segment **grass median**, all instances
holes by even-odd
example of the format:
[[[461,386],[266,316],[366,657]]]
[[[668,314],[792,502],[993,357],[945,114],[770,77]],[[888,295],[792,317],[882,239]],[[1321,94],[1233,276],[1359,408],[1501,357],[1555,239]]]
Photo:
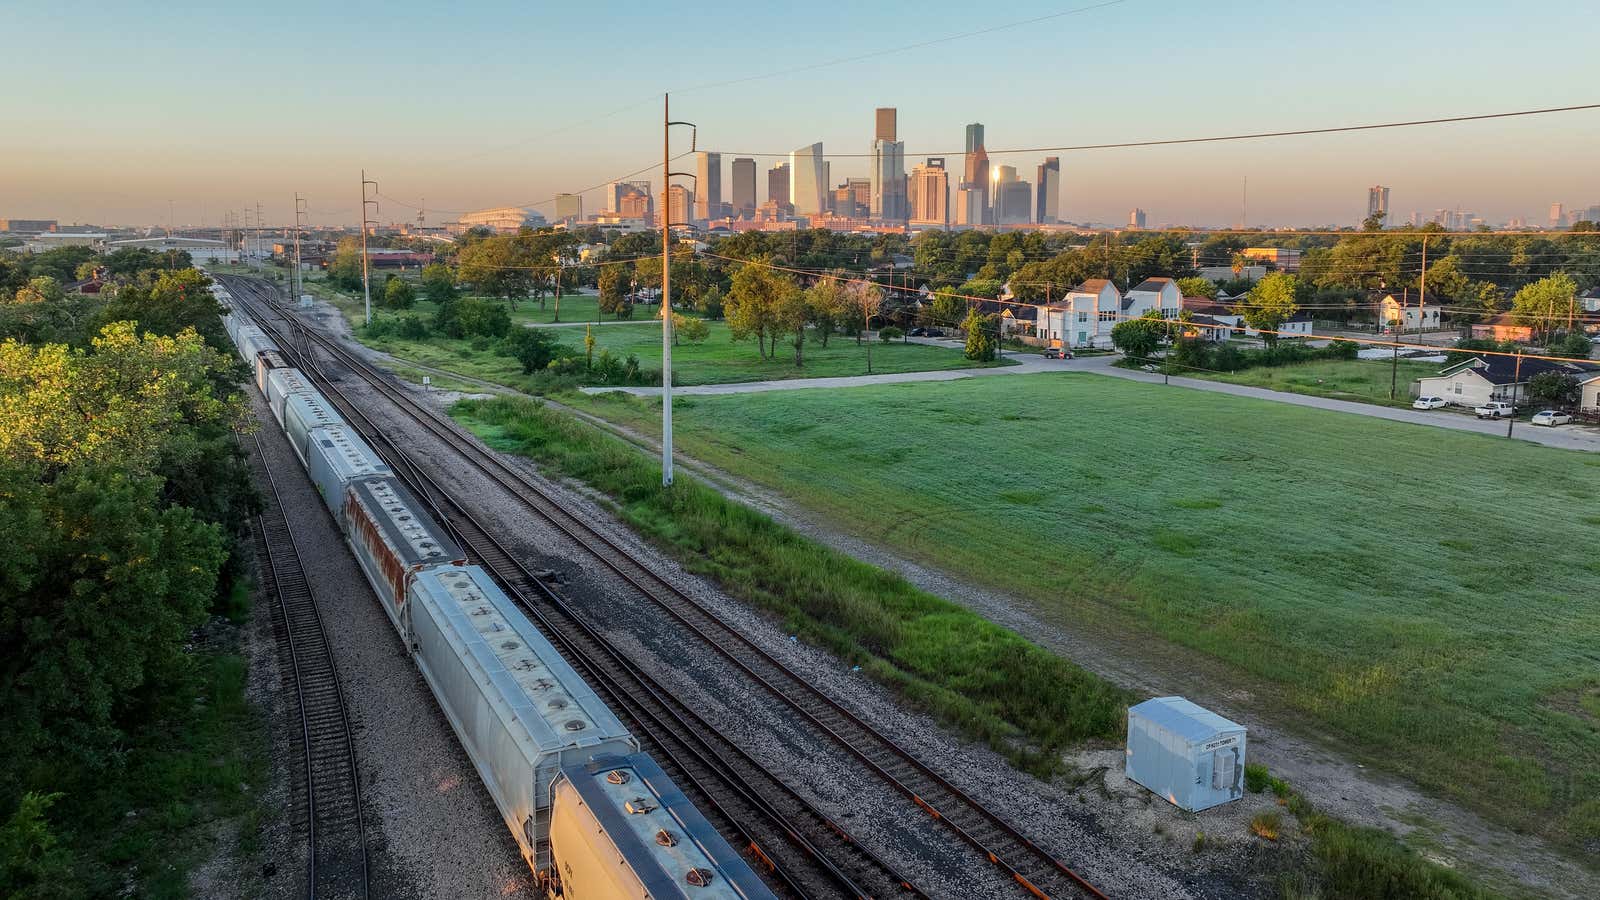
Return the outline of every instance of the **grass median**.
[[[788,630],[835,653],[943,721],[987,743],[1024,768],[1042,775],[1055,771],[1060,750],[1090,741],[1112,741],[1121,737],[1130,695],[1013,633],[947,601],[916,589],[901,577],[850,558],[802,536],[694,481],[680,476],[671,489],[660,486],[660,470],[634,448],[569,415],[523,397],[460,401],[451,413],[494,448],[527,456],[609,495],[624,520],[697,573],[713,577],[731,593],[780,617]]]

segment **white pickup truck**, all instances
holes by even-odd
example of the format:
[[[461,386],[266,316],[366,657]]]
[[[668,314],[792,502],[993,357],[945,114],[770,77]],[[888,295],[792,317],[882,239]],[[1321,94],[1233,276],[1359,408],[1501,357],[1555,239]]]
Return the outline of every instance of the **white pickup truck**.
[[[1515,407],[1510,403],[1499,401],[1491,401],[1483,405],[1475,407],[1474,412],[1479,419],[1509,417],[1514,415]]]

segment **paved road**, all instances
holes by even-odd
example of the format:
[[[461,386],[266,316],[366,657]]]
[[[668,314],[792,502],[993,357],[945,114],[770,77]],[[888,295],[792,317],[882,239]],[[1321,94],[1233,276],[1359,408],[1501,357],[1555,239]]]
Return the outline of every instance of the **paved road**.
[[[988,368],[767,381],[676,387],[674,395],[719,395],[816,388],[854,387],[900,383],[949,381],[969,378],[1074,371],[1184,388],[1221,393],[1396,421],[1496,436],[1505,436],[1507,425],[1504,421],[1480,420],[1459,413],[1403,409],[1292,393],[1202,379],[1179,377],[1164,379],[1162,375],[1112,366],[1119,356],[1109,355],[1066,360],[1047,360],[1036,354],[1016,354],[1021,361],[1018,365]],[[1558,448],[1600,452],[1600,430],[1572,427],[1538,428],[1521,421],[1514,426],[1513,437]],[[639,396],[660,396],[660,387],[584,387],[583,392],[592,393],[620,390]],[[954,346],[957,342],[934,339],[912,339],[917,342]]]

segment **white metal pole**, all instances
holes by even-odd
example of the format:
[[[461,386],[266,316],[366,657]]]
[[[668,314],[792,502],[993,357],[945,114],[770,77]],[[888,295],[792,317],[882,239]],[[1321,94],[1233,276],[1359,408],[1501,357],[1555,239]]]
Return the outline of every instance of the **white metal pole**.
[[[673,484],[672,388],[671,362],[673,327],[670,305],[670,205],[667,201],[670,176],[670,119],[668,94],[663,95],[663,202],[660,214],[662,230],[662,289],[661,302],[663,359],[662,378],[662,481],[664,488]]]
[[[367,206],[366,189],[367,181],[362,169],[361,174],[361,226],[362,277],[365,306],[365,325],[371,325],[371,303],[368,267],[366,210]]]

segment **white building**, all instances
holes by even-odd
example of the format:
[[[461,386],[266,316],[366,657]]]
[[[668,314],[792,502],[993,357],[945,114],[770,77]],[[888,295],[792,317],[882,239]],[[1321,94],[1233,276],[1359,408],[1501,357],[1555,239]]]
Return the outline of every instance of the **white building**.
[[[1156,310],[1163,319],[1176,319],[1182,308],[1182,295],[1174,279],[1163,277],[1152,277],[1145,280],[1127,292],[1122,301],[1122,313],[1129,318],[1139,317],[1152,310]]]
[[[822,143],[818,142],[791,152],[789,163],[790,191],[789,201],[793,206],[795,216],[820,216],[827,208],[825,192],[828,183]]]
[[[1122,294],[1108,279],[1091,279],[1069,292],[1061,299],[1037,308],[1035,334],[1049,347],[1110,347],[1112,328],[1122,317]]]
[[[1453,405],[1467,407],[1481,406],[1490,401],[1500,401],[1523,405],[1527,400],[1527,383],[1536,375],[1548,371],[1571,375],[1578,380],[1581,392],[1580,407],[1588,408],[1592,404],[1600,404],[1600,365],[1556,362],[1536,359],[1524,359],[1519,362],[1515,357],[1486,355],[1469,359],[1440,371],[1438,375],[1419,379],[1420,396],[1440,396]]]
[[[500,234],[514,234],[524,227],[543,227],[546,223],[544,216],[538,212],[520,207],[510,206],[478,210],[462,214],[457,221],[463,231],[478,227],[488,227]]]
[[[1398,322],[1401,331],[1436,331],[1441,325],[1441,307],[1433,295],[1410,297],[1406,291],[1399,296],[1388,293],[1380,297],[1377,304],[1378,322],[1386,328]]]

